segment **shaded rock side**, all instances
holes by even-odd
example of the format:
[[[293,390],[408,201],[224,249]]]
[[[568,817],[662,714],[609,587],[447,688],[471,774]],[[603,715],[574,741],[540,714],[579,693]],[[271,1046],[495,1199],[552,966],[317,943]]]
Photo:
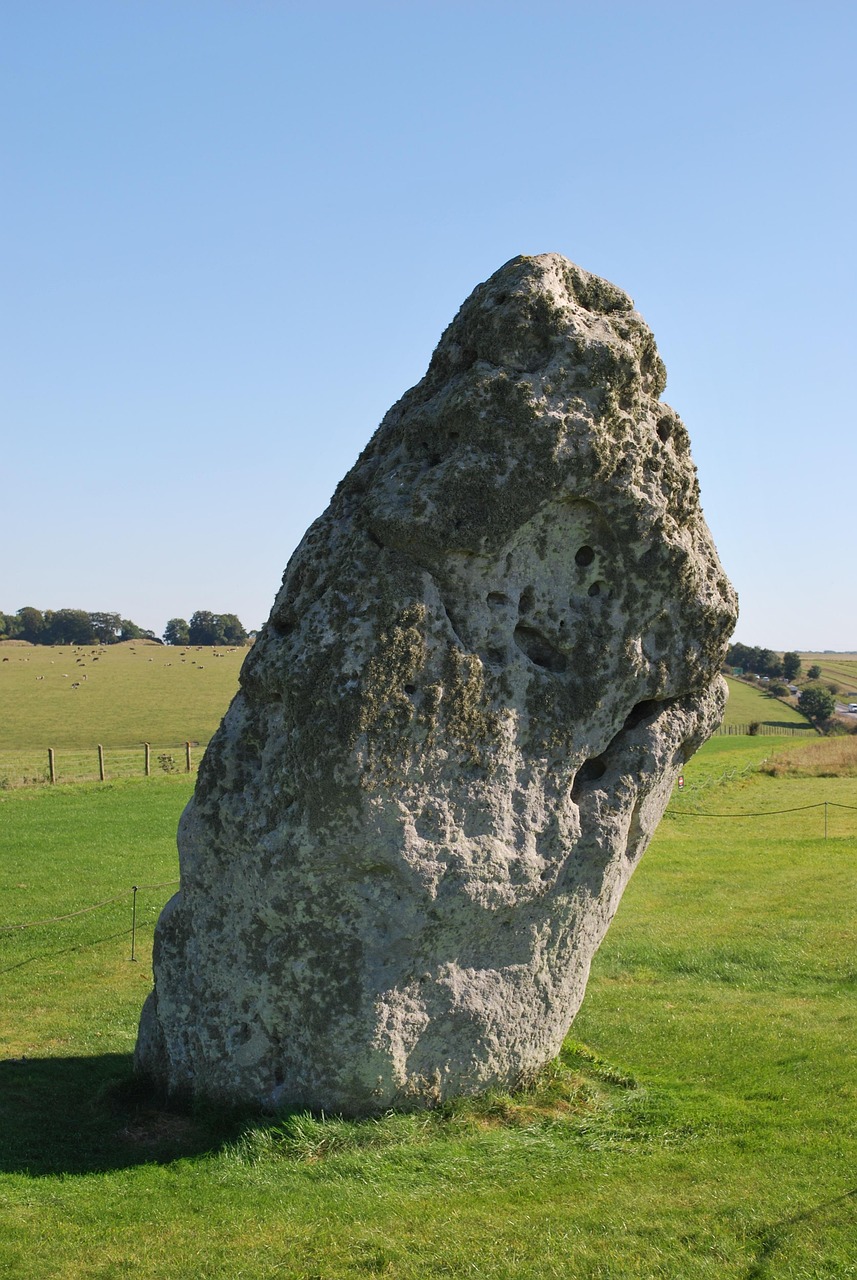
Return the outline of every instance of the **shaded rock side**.
[[[473,292],[441,339],[425,377],[394,406],[291,559],[269,620],[243,666],[241,687],[202,762],[197,787],[180,823],[181,888],[162,913],[155,937],[155,988],[142,1013],[136,1068],[169,1090],[222,1100],[363,1114],[523,1082],[556,1054],[583,997],[590,963],[667,802],[676,774],[721,720],[726,690],[718,672],[736,617],[736,603],[703,518],[686,429],[660,398],[666,377],[651,334],[625,293],[555,254],[515,258]]]

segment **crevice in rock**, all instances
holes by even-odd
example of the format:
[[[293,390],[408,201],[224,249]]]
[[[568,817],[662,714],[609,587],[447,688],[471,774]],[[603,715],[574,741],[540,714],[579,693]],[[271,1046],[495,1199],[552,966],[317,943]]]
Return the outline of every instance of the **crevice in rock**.
[[[647,719],[654,719],[674,703],[676,699],[672,698],[663,700],[651,699],[643,700],[634,707],[626,718],[621,733],[631,730]],[[615,737],[610,746],[612,747],[616,741]]]
[[[633,808],[629,824],[625,853],[626,858],[630,861],[634,861],[639,854],[643,833],[641,817],[641,800],[638,796]]]
[[[273,613],[270,618],[270,625],[277,634],[284,638],[288,637],[295,629],[297,625],[297,619],[293,613],[290,612],[280,615]]]
[[[454,638],[463,651],[468,647],[465,645],[455,619],[445,601],[441,599],[441,606]]]
[[[535,602],[534,590],[531,586],[527,586],[520,595],[518,608],[521,615],[529,614],[533,610]]]
[[[529,660],[537,666],[554,673],[561,673],[566,671],[568,665],[566,656],[562,653],[539,631],[529,626],[519,623],[513,634],[515,642]]]
[[[607,770],[607,764],[603,756],[591,758],[583,763],[576,773],[572,786],[572,801],[578,802],[590,783],[600,780]]]
[[[601,755],[585,761],[577,772],[572,787],[572,799],[577,803],[589,784],[599,780],[605,773],[611,760],[621,753],[624,736],[647,720],[653,721],[677,701],[676,697],[662,700],[646,699],[635,705],[626,718],[622,727],[609,743]]]

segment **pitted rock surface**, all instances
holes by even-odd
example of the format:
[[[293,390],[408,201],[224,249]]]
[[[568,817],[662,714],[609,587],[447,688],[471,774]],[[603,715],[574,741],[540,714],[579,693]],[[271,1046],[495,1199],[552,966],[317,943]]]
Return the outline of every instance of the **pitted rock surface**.
[[[735,621],[736,603],[704,521],[685,427],[660,399],[666,376],[651,334],[625,293],[554,254],[514,259],[473,292],[442,337],[425,377],[395,405],[292,557],[269,620],[244,664],[239,691],[204,758],[195,793],[180,823],[181,889],[164,910],[155,934],[155,989],[143,1012],[136,1056],[137,1068],[167,1089],[221,1100],[362,1114],[524,1082],[557,1052],[583,997],[590,963],[685,762],[720,722],[726,690],[718,672]]]

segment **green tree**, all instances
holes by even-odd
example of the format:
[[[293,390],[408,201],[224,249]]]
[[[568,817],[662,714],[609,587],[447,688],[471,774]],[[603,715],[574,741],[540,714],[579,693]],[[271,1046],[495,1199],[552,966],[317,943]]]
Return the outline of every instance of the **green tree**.
[[[799,697],[799,705],[801,712],[807,716],[817,727],[823,727],[832,716],[835,710],[835,697],[825,689],[817,687],[805,688]]]
[[[193,645],[202,646],[216,645],[220,643],[218,623],[216,615],[209,611],[196,611],[191,617],[189,625],[189,643]]]
[[[119,638],[121,641],[141,639],[145,637],[145,631],[130,619],[121,619],[119,629]]]
[[[121,625],[121,621],[119,613],[99,612],[94,612],[89,614],[95,639],[102,644],[111,644],[117,640]]]
[[[235,614],[215,614],[209,611],[197,611],[192,615],[189,626],[189,643],[193,645],[215,646],[220,645],[242,645],[248,642],[247,632]]]
[[[812,680],[816,680],[820,678],[822,673],[821,667],[818,665],[813,665],[808,669],[807,674],[808,679]]]
[[[41,642],[54,645],[90,645],[97,641],[89,613],[82,610],[62,609],[55,611],[46,611],[44,618],[44,630]]]
[[[218,615],[218,620],[220,635],[219,643],[230,645],[243,645],[247,643],[248,637],[246,630],[236,615],[231,614]]]
[[[163,636],[164,643],[168,645],[177,646],[187,646],[190,642],[190,638],[189,625],[187,621],[181,618],[173,618],[168,621]]]
[[[45,627],[45,621],[41,610],[29,606],[18,609],[16,617],[18,622],[17,636],[34,644],[44,643],[43,639]]]
[[[799,675],[802,665],[800,655],[794,651],[790,651],[783,654],[782,663],[782,673],[786,680],[793,681]]]
[[[771,649],[763,649],[759,651],[758,665],[754,668],[759,674],[773,678],[782,676],[782,665],[776,654]]]

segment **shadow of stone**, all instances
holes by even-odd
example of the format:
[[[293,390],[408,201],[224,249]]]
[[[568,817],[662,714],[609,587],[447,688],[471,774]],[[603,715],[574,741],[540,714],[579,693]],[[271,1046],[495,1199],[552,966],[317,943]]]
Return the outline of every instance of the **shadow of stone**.
[[[121,1169],[148,1163],[167,1163],[186,1156],[212,1153],[237,1136],[243,1126],[238,1116],[202,1112],[165,1103],[133,1080],[131,1054],[108,1054],[90,1057],[8,1059],[0,1062],[0,1171],[34,1176],[73,1175]]]

